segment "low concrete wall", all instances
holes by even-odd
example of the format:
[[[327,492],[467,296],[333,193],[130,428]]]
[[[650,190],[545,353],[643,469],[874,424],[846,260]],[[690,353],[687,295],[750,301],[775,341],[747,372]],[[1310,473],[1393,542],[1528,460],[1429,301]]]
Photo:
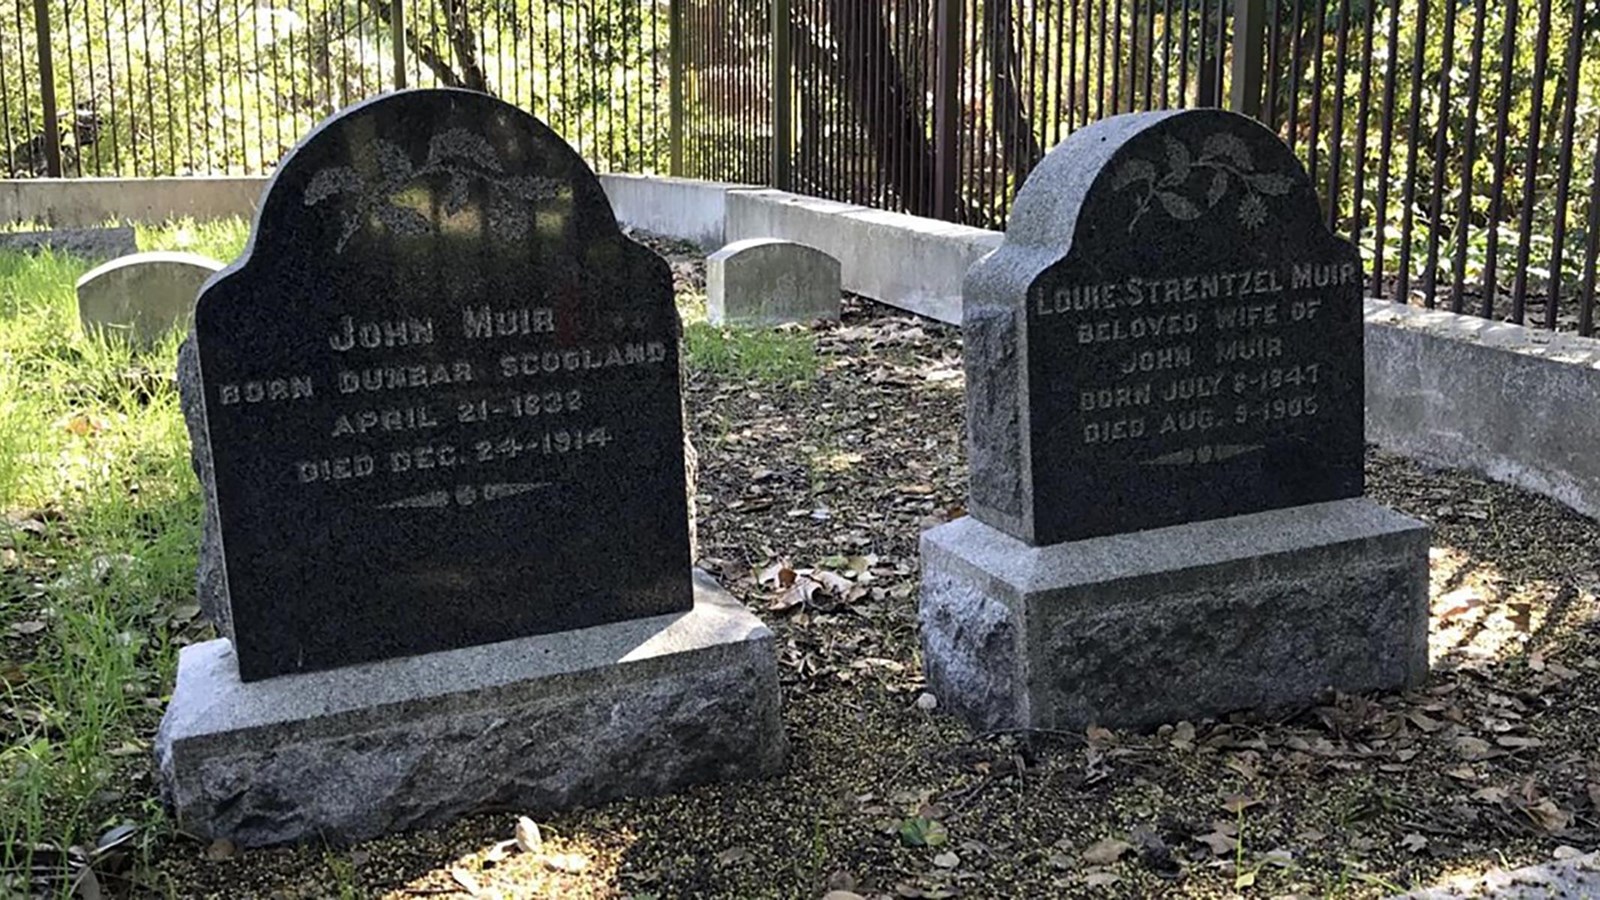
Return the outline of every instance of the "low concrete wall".
[[[968,268],[1002,241],[1000,233],[923,218],[767,189],[733,191],[727,195],[726,241],[774,236],[816,247],[840,260],[844,289],[947,323],[961,323],[961,286]]]
[[[629,227],[692,242],[709,252],[714,251],[732,239],[724,235],[729,192],[749,188],[744,185],[661,176],[609,173],[598,176],[620,222]]]
[[[268,178],[264,176],[239,177],[77,178],[0,180],[0,222],[39,221],[58,227],[81,227],[101,225],[110,220],[155,223],[188,216],[200,220],[237,216],[251,218]]]
[[[1600,517],[1600,340],[1558,334],[1446,312],[1428,311],[1371,299],[1366,305],[1366,430],[1368,440],[1407,456],[1446,466],[1464,468],[1549,496],[1591,517]]]

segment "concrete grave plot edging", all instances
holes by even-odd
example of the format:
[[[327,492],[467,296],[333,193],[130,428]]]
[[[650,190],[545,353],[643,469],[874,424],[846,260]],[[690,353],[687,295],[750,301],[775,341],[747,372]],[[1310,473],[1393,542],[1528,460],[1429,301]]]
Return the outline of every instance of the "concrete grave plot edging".
[[[138,252],[135,228],[111,227],[61,228],[12,232],[0,232],[0,251],[17,251],[25,253],[36,253],[47,249],[56,253],[80,257],[90,260],[106,260]],[[0,216],[0,222],[10,221]]]
[[[1446,312],[1431,311],[1370,299],[1366,304],[1367,438],[1387,449],[1433,464],[1470,469],[1555,499],[1590,517],[1600,517],[1600,419],[1594,412],[1600,399],[1600,340],[1550,332]]]
[[[0,180],[0,222],[45,222],[57,227],[92,227],[112,220],[155,224],[177,218],[190,217],[200,220],[237,216],[249,219],[269,177],[265,176],[166,177],[128,178],[102,177],[19,179]]]

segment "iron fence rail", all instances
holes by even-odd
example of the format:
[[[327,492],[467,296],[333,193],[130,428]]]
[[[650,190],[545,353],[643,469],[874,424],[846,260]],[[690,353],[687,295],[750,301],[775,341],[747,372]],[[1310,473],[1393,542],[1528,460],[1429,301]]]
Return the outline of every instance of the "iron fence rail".
[[[1227,105],[1257,116],[1296,149],[1322,193],[1329,225],[1363,246],[1373,295],[1592,335],[1600,230],[1600,54],[1591,53],[1600,22],[1600,0],[672,0],[0,0],[0,165],[9,176],[264,172],[307,128],[339,107],[398,85],[450,84],[494,92],[542,117],[600,169],[677,173],[718,180],[770,184],[839,200],[1002,229],[1014,193],[1046,150],[1086,123],[1131,110]]]

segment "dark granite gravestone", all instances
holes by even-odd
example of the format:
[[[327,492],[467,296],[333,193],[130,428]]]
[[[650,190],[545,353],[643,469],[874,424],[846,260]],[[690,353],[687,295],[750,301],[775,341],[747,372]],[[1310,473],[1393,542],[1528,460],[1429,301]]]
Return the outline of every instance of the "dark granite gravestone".
[[[205,286],[197,302],[195,333],[231,633],[244,680],[483,643],[689,609],[691,604],[678,359],[679,324],[666,263],[620,233],[598,181],[574,151],[545,126],[507,104],[466,92],[420,91],[359,105],[318,127],[285,158],[268,188],[244,256]]]
[[[968,272],[963,295],[972,514],[923,533],[920,620],[927,682],[941,703],[980,730],[1142,725],[1308,703],[1328,688],[1351,692],[1418,685],[1427,672],[1428,527],[1363,498],[1363,279],[1357,250],[1326,230],[1312,183],[1288,147],[1259,122],[1217,109],[1120,115],[1088,126],[1046,155],[1018,195],[1003,244]]]
[[[414,90],[388,95],[345,109],[320,125],[281,162],[259,208],[246,254],[204,286],[177,370],[196,472],[207,496],[197,594],[224,637],[185,647],[154,747],[163,799],[184,832],[245,847],[306,840],[341,844],[494,808],[540,813],[781,771],[786,753],[772,631],[708,575],[692,570],[678,358],[680,329],[665,261],[621,235],[595,176],[568,145],[530,115],[488,95],[460,90]]]
[[[972,454],[972,510],[979,519],[1038,545],[1361,495],[1363,442],[1362,271],[1357,249],[1326,230],[1314,188],[1286,144],[1248,118],[1214,111],[1105,127],[1102,140],[1075,144],[1074,170],[1034,175],[1017,199],[1005,245],[970,274],[965,313]]]

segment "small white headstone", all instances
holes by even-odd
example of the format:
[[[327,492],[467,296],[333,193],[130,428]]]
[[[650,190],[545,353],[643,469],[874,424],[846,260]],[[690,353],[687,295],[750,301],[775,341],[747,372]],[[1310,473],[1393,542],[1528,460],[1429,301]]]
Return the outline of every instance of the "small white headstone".
[[[174,328],[187,330],[192,320],[195,299],[201,286],[211,274],[223,268],[223,263],[200,255],[182,252],[152,251],[123,256],[102,264],[80,278],[76,286],[80,318],[86,332],[96,329],[124,335],[137,345],[150,345]]]
[[[840,261],[820,250],[794,242],[769,238],[754,238],[728,244],[707,258],[707,314],[712,325],[728,324],[766,326],[823,319],[836,320],[840,317],[841,277]]]

